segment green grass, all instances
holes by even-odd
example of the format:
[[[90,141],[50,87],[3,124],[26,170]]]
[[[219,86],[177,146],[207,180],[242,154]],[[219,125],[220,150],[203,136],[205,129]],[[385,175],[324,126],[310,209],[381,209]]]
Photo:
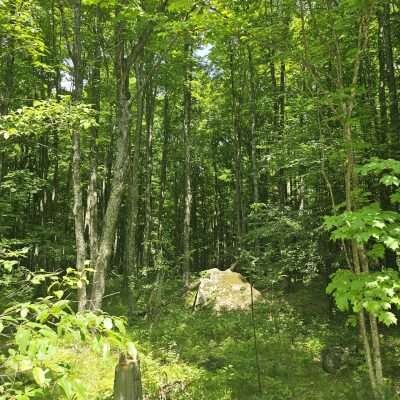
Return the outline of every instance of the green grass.
[[[209,311],[192,312],[181,296],[174,296],[175,287],[166,293],[169,303],[161,308],[155,321],[137,320],[129,326],[128,334],[140,350],[143,381],[146,400],[158,400],[160,390],[168,392],[171,399],[178,400],[324,400],[369,400],[370,392],[364,368],[343,370],[335,375],[325,373],[320,366],[319,356],[321,348],[326,344],[347,343],[356,340],[356,328],[345,328],[342,317],[333,322],[327,319],[322,288],[317,285],[310,296],[310,290],[299,289],[296,293],[269,295],[266,303],[258,306],[255,311],[262,393],[258,390],[257,369],[251,315],[245,312],[234,312],[217,315]],[[75,373],[83,381],[90,384],[89,399],[105,399],[112,391],[116,355],[110,354],[102,358],[87,349],[77,353],[62,355],[74,359]],[[393,337],[384,342],[391,346],[397,345],[400,339]],[[389,362],[390,368],[395,369]]]

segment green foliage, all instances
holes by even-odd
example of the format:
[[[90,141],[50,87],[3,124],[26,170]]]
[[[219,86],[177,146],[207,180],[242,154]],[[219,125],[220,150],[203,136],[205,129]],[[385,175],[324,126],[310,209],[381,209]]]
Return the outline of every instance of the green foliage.
[[[338,308],[343,311],[351,311],[356,313],[365,310],[375,316],[386,325],[397,324],[396,315],[391,311],[392,307],[398,308],[400,303],[399,291],[400,285],[400,277],[397,271],[387,270],[380,272],[373,272],[357,274],[347,270],[339,270],[332,276],[332,280],[327,289],[327,293],[334,295]],[[324,224],[325,228],[332,231],[331,239],[354,240],[359,245],[366,247],[370,246],[369,256],[376,259],[383,258],[387,248],[397,252],[400,246],[400,214],[395,211],[382,210],[378,204],[374,203],[351,212],[347,211],[339,215],[326,217]],[[396,175],[400,174],[400,162],[393,160],[387,160],[373,159],[372,161],[359,168],[360,175],[366,175],[371,174],[380,176],[380,183],[386,186],[398,186],[398,179]]]
[[[350,212],[346,211],[339,215],[326,217],[324,224],[325,228],[332,231],[331,239],[354,240],[361,245],[373,245],[369,255],[375,258],[382,258],[384,255],[384,246],[396,252],[400,246],[400,214],[396,211],[383,210],[378,203],[373,203]],[[374,158],[372,161],[358,168],[360,174],[365,176],[369,174],[378,175],[380,178],[380,183],[386,186],[399,186],[399,181],[397,175],[400,175],[400,162],[392,159],[384,160]],[[391,195],[391,200],[396,203],[400,193],[397,191]]]
[[[374,315],[383,323],[388,326],[397,324],[397,319],[391,308],[400,309],[400,275],[398,271],[389,270],[382,272],[356,274],[347,270],[339,270],[332,276],[332,280],[326,289],[328,294],[333,294],[338,308],[342,311],[351,311],[357,313],[364,310]]]
[[[360,244],[366,244],[372,239],[377,242],[382,243],[389,248],[393,250],[398,250],[400,243],[400,214],[393,211],[383,211],[378,204],[373,204],[361,208],[352,212],[345,212],[336,216],[325,217],[325,224],[326,229],[330,230],[334,229],[332,233],[332,239],[336,240],[341,239],[354,239]]]
[[[113,348],[122,348],[126,345],[124,320],[104,314],[96,314],[89,312],[82,314],[75,314],[72,308],[73,303],[68,299],[80,284],[83,276],[72,269],[68,269],[66,274],[43,272],[29,273],[26,269],[22,275],[18,275],[20,285],[22,284],[24,273],[27,286],[46,286],[46,296],[30,301],[21,301],[6,308],[0,315],[0,360],[2,380],[0,382],[0,400],[21,400],[57,398],[71,400],[88,399],[86,383],[77,378],[72,364],[57,357],[67,349],[91,348],[95,353],[103,356]],[[19,261],[16,257],[26,254],[26,249],[9,251],[3,247],[0,263],[3,269],[0,274],[13,274],[13,270],[19,268]]]
[[[34,101],[32,106],[25,106],[9,114],[0,117],[0,134],[6,140],[24,136],[38,136],[44,132],[49,131],[57,131],[71,134],[73,129],[86,130],[96,125],[95,114],[93,110],[89,105],[73,103],[70,96],[63,96],[60,100],[52,99],[39,101],[39,100]]]
[[[317,245],[318,233],[316,229],[305,230],[312,222],[312,216],[304,212],[291,211],[289,207],[285,208],[276,208],[273,204],[253,204],[249,222],[249,231],[244,239],[245,246],[240,255],[239,263],[243,269],[247,269],[250,273],[255,274],[255,279],[265,279],[268,285],[287,279],[293,283],[297,281],[309,282],[317,275],[321,265],[321,258],[319,254]]]

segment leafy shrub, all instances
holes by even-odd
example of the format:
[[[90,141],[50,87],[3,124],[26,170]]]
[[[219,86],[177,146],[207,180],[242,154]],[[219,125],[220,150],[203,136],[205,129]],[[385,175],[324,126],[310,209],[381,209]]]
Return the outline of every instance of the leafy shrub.
[[[47,295],[36,300],[12,304],[0,314],[0,363],[1,367],[0,400],[58,399],[77,400],[88,398],[85,383],[75,376],[74,363],[63,356],[71,349],[76,354],[88,347],[100,356],[110,352],[112,348],[120,348],[126,345],[125,334],[125,321],[120,318],[89,312],[76,315],[72,308],[72,302],[69,298],[81,280],[81,276],[73,269],[68,269],[66,274],[44,272],[30,273],[25,277],[25,283],[30,286],[41,285],[47,286]],[[19,255],[3,249],[1,264],[3,276],[13,272],[8,266],[16,267],[19,263],[11,263],[12,256]]]

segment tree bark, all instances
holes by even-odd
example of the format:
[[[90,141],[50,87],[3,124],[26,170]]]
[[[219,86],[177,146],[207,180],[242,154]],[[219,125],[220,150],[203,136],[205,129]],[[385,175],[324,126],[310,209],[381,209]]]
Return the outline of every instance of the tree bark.
[[[231,92],[232,114],[232,126],[235,148],[234,171],[235,169],[235,206],[236,228],[236,239],[238,250],[241,247],[243,231],[243,221],[242,198],[242,170],[241,162],[242,154],[240,118],[237,101],[237,93],[235,83],[235,65],[233,44],[231,42],[230,51],[230,78]]]
[[[130,99],[129,82],[130,65],[127,63],[125,51],[125,30],[123,25],[123,21],[119,20],[121,3],[116,5],[116,15],[117,19],[115,32],[116,48],[115,71],[115,76],[117,84],[117,128],[116,151],[110,192],[103,223],[103,229],[98,252],[93,279],[93,284],[91,296],[91,309],[96,310],[101,309],[103,297],[105,290],[105,274],[107,266],[111,256],[117,224],[119,211],[122,199],[125,178],[128,165],[130,141],[131,103]]]
[[[362,52],[366,49],[368,41],[368,35],[369,19],[368,10],[366,10],[366,14],[361,17],[360,22],[357,53],[354,61],[350,95],[348,99],[341,104],[341,119],[343,127],[346,155],[345,190],[345,196],[346,212],[352,212],[356,208],[356,204],[354,204],[352,191],[357,187],[357,181],[354,169],[355,162],[354,157],[352,128],[351,121],[356,93],[356,85],[358,81]],[[369,314],[370,320],[370,329],[372,340],[372,352],[367,333],[364,311],[362,310],[359,314],[360,331],[363,342],[371,385],[375,396],[379,398],[382,398],[383,379],[382,366],[380,352],[379,334],[375,316]],[[352,240],[352,251],[354,271],[357,274],[369,272],[368,263],[363,247],[357,244],[355,240]],[[335,31],[337,74],[337,88],[342,91],[345,87],[342,72],[342,60],[338,39]]]
[[[390,0],[384,0],[383,8],[382,21],[384,51],[386,60],[386,67],[387,85],[389,93],[389,102],[391,133],[391,140],[394,152],[393,156],[399,156],[400,146],[400,122],[397,89],[393,57],[392,32],[390,16]]]
[[[87,207],[86,222],[85,224],[88,228],[89,234],[90,254],[91,266],[93,267],[97,259],[98,247],[98,204],[97,181],[97,148],[98,126],[91,127],[90,148],[90,178],[87,197]],[[94,50],[93,55],[94,61],[89,88],[90,101],[96,111],[96,121],[99,125],[100,101],[100,81],[101,59],[100,47],[98,45],[94,45]],[[94,20],[94,35],[98,40],[100,35],[99,28],[100,9],[96,5]]]
[[[87,300],[85,276],[84,272],[86,255],[86,244],[84,234],[84,215],[81,182],[81,174],[80,170],[81,164],[80,133],[78,128],[73,127],[72,139],[73,141],[73,158],[72,165],[73,183],[74,203],[73,210],[75,226],[76,258],[76,267],[81,276],[80,287],[78,287],[78,311],[82,312],[85,309]],[[73,46],[72,50],[73,72],[73,80],[74,84],[73,97],[74,102],[79,102],[82,100],[83,80],[82,60],[81,37],[81,4],[80,0],[76,0],[74,4],[73,13]]]
[[[142,136],[144,97],[143,64],[140,62],[135,64],[136,80],[136,122],[133,155],[130,164],[130,170],[128,210],[128,226],[126,236],[124,271],[124,282],[127,299],[129,316],[132,317],[134,310],[134,294],[132,288],[132,284],[131,280],[135,273],[137,264],[137,254],[136,239],[138,220],[139,180],[139,170]]]
[[[183,241],[183,278],[185,286],[189,285],[191,262],[191,245],[190,247],[191,233],[190,225],[191,217],[192,196],[191,179],[191,104],[192,100],[191,95],[191,72],[192,65],[191,60],[192,52],[188,37],[186,38],[184,47],[185,63],[185,77],[183,91],[184,112],[183,129],[184,155],[184,208]]]
[[[259,192],[258,177],[257,154],[257,139],[256,135],[257,125],[257,112],[256,101],[257,95],[256,91],[255,78],[254,67],[252,53],[250,46],[248,45],[247,49],[248,53],[250,88],[250,102],[251,124],[251,152],[252,170],[253,192],[253,203],[259,203]]]
[[[154,117],[155,99],[157,89],[153,82],[153,80],[150,76],[147,83],[146,104],[146,143],[145,166],[145,193],[144,197],[145,219],[143,242],[143,251],[142,264],[146,269],[151,263],[151,258],[152,240],[151,236],[152,226],[152,207],[151,188],[152,182],[153,160],[152,154],[153,140]],[[151,73],[151,63],[149,63],[149,73]]]

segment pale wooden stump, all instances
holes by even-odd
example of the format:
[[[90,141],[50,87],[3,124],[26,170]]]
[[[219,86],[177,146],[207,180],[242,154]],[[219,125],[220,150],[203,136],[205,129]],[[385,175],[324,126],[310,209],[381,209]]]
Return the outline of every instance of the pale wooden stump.
[[[143,400],[141,377],[140,364],[138,353],[136,350],[131,348],[128,353],[121,353],[118,363],[115,370],[114,391],[114,400]]]

